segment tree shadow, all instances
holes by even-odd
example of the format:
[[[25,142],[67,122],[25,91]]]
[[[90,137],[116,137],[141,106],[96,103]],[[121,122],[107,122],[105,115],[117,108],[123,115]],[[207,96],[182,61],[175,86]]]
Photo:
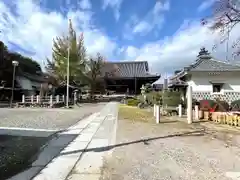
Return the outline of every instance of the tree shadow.
[[[108,151],[117,147],[125,146],[133,144],[143,143],[145,145],[149,145],[149,142],[156,140],[168,138],[177,137],[181,137],[198,136],[204,136],[206,134],[205,129],[201,129],[203,130],[199,130],[188,132],[172,134],[164,136],[155,137],[142,139],[128,142],[116,144],[115,145],[105,146],[93,148],[81,149],[73,151],[62,153],[59,154],[62,155],[67,155],[82,152],[101,152]]]

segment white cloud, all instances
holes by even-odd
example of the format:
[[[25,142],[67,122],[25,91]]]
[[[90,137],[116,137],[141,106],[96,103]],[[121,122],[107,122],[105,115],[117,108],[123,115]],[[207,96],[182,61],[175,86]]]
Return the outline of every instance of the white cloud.
[[[166,37],[158,41],[145,44],[141,47],[137,49],[131,46],[125,48],[125,59],[130,59],[148,61],[149,65],[151,71],[161,73],[173,73],[175,70],[183,68],[185,66],[189,65],[195,61],[199,51],[201,47],[205,46],[212,54],[216,58],[220,60],[226,60],[226,42],[219,45],[220,37],[216,33],[210,32],[208,28],[203,26],[198,22],[194,22],[184,21],[184,23],[176,33],[171,37]],[[232,50],[231,45],[238,37],[238,33],[240,29],[240,24],[231,32],[229,43],[229,53],[228,58],[233,62],[237,62],[237,59],[234,60],[232,56],[233,48]],[[128,48],[134,49],[134,52],[137,52],[133,58],[132,53],[128,55]],[[212,51],[214,44],[219,44],[217,48]]]
[[[136,17],[132,18],[126,23],[125,28],[125,33],[123,34],[124,38],[129,39],[131,39],[134,35],[138,34],[141,35],[145,35],[150,32],[155,28],[158,30],[162,28],[162,25],[164,21],[164,12],[169,10],[170,8],[170,4],[168,0],[166,1],[157,1],[153,8],[152,8],[141,21],[139,17]]]
[[[85,9],[91,9],[92,7],[90,0],[81,0],[79,3],[80,8]]]
[[[120,16],[120,11],[121,5],[123,1],[124,0],[103,0],[103,4],[102,9],[104,10],[108,7],[112,8],[114,13],[114,16],[116,20],[119,20]]]
[[[137,48],[132,46],[128,46],[125,51],[126,55],[129,59],[135,58],[138,54],[139,52],[138,53],[139,49],[137,49]]]
[[[138,23],[133,29],[133,33],[134,33],[149,32],[152,28],[149,24],[149,23],[145,21],[142,21]]]
[[[15,0],[15,11],[10,8],[10,4],[4,4],[4,2],[0,2],[0,28],[2,32],[0,35],[1,40],[5,43],[11,48],[11,42],[24,49],[32,52],[35,54],[31,57],[36,60],[42,65],[46,57],[51,57],[52,39],[57,36],[61,35],[65,32],[67,32],[68,24],[68,18],[72,19],[74,27],[76,28],[78,35],[83,31],[85,39],[85,44],[89,53],[94,53],[98,52],[103,53],[104,56],[111,56],[116,47],[116,43],[110,39],[100,30],[95,27],[92,18],[92,12],[88,11],[75,10],[69,10],[66,16],[63,16],[61,13],[53,11],[49,12],[44,11],[35,1],[29,0]],[[29,55],[24,52],[19,52],[26,55]],[[109,47],[111,48],[104,48]]]
[[[197,10],[198,10],[198,12],[204,11],[205,10],[211,7],[217,0],[207,0],[203,1],[200,5]]]

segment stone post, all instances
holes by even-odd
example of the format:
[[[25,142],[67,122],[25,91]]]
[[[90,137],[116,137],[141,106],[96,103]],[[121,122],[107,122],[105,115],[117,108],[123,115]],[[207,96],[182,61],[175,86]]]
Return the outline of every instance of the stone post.
[[[156,104],[154,104],[153,113],[154,117],[156,117]]]
[[[160,122],[160,106],[158,105],[156,105],[156,123],[159,124]]]
[[[35,96],[31,95],[31,102],[33,105],[34,101],[34,97]]]
[[[40,96],[38,94],[36,97],[36,102],[39,103],[40,103]]]
[[[22,103],[25,103],[25,95],[23,93],[22,98]]]
[[[66,96],[62,95],[62,100],[65,104],[65,97]]]
[[[178,113],[179,117],[182,117],[182,104],[179,104],[178,109],[179,112]]]
[[[56,103],[59,103],[60,99],[58,94],[56,97]]]
[[[53,97],[54,96],[50,95],[50,99],[49,102],[51,108],[53,105]]]
[[[192,122],[192,88],[189,84],[187,92],[187,120],[188,124],[191,124]]]
[[[195,119],[198,120],[199,120],[199,110],[198,105],[195,105]]]
[[[74,104],[77,104],[77,91],[74,91]]]

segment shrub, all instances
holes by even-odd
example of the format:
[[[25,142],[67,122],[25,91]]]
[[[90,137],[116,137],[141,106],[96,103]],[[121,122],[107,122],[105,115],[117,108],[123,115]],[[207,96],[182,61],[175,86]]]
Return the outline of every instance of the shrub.
[[[216,103],[214,100],[204,99],[199,101],[200,105],[200,110],[204,110],[208,111],[212,108],[213,108]]]
[[[133,98],[129,99],[127,99],[127,105],[132,106],[138,106],[139,103],[141,103],[141,101],[137,99]]]
[[[238,100],[236,100],[232,102],[230,106],[231,106],[231,110],[234,111],[240,111],[240,99]]]
[[[225,112],[229,110],[230,108],[229,104],[225,101],[223,101],[217,100],[216,103],[217,103],[217,107],[215,111],[221,112]]]
[[[166,91],[163,93],[162,91],[162,102],[164,105],[171,106],[177,106],[182,103],[182,101],[180,97],[181,96],[180,92],[170,91]]]
[[[225,101],[217,100],[208,100],[204,99],[206,100],[201,100],[200,103],[200,110],[209,111],[212,109],[216,112],[225,112],[229,110],[230,108],[229,104]]]
[[[192,108],[196,107],[194,106],[197,105],[200,107],[200,102],[195,99],[192,99]],[[188,100],[184,101],[181,103],[183,107],[183,108],[187,108],[187,101]]]

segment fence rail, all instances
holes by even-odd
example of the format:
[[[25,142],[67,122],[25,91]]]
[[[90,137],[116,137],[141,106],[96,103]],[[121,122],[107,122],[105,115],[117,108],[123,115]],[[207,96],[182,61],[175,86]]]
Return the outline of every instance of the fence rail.
[[[24,107],[28,106],[33,107],[56,107],[63,106],[65,103],[65,99],[64,95],[62,96],[59,95],[55,96],[46,96],[42,97],[38,95],[36,96],[28,96],[22,95],[22,101],[19,103],[17,103],[17,106]]]

